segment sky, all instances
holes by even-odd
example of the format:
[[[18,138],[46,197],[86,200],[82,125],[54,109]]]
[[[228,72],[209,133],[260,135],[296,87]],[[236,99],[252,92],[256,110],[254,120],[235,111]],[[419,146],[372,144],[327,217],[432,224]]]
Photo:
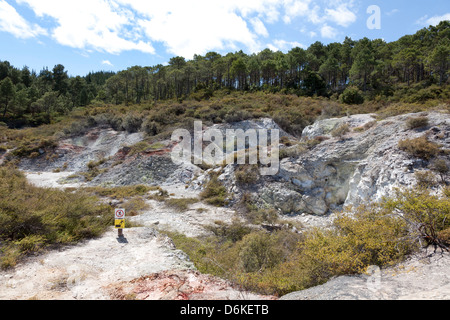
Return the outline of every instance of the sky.
[[[103,71],[120,71],[136,65],[145,66],[165,65],[172,57],[181,56],[188,60],[193,59],[194,55],[203,55],[212,51],[225,55],[230,52],[242,51],[248,54],[257,53],[267,48],[285,53],[294,47],[306,48],[317,41],[327,44],[333,42],[342,42],[346,36],[356,40],[366,37],[372,39],[383,39],[388,42],[394,41],[407,34],[413,34],[422,28],[437,24],[442,20],[450,20],[450,0],[393,0],[387,1],[365,0],[337,0],[333,1],[293,0],[95,0],[0,0],[0,61],[8,61],[17,68],[27,67],[38,72],[45,68],[51,69],[57,64],[62,64],[71,76],[84,76],[90,72]]]

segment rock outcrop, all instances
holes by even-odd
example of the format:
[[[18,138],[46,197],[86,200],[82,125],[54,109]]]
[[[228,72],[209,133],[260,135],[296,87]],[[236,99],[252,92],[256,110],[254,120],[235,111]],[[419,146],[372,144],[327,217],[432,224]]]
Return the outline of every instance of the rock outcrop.
[[[406,120],[421,114],[408,114],[377,121],[370,115],[358,115],[336,119],[320,120],[303,131],[302,142],[321,137],[320,144],[295,156],[281,160],[279,173],[275,176],[263,178],[253,194],[262,205],[267,204],[276,208],[283,213],[292,214],[305,213],[317,215],[324,215],[334,210],[350,205],[354,206],[380,200],[391,193],[394,187],[411,187],[416,181],[414,174],[417,170],[428,170],[429,161],[413,157],[398,148],[398,144],[400,140],[427,136],[429,140],[438,144],[443,151],[450,148],[450,115],[431,111],[427,116],[429,123],[427,127],[419,129],[407,129]],[[330,132],[342,124],[348,124],[349,132],[341,137],[333,137]]]

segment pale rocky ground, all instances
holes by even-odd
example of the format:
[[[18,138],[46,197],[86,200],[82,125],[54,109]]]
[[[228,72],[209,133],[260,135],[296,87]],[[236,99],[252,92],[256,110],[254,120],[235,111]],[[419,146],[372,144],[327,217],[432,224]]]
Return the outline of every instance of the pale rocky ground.
[[[125,239],[117,239],[117,231],[112,229],[99,238],[83,242],[77,245],[35,256],[20,264],[15,269],[0,272],[0,299],[122,299],[126,298],[151,299],[274,299],[240,291],[221,279],[198,273],[186,255],[175,248],[169,238],[161,234],[158,230],[176,231],[193,237],[207,233],[204,227],[218,221],[230,222],[240,215],[231,208],[217,208],[198,202],[182,213],[176,211],[155,200],[147,200],[150,207],[139,215],[129,218],[141,226],[125,230]],[[411,186],[414,182],[414,171],[425,168],[423,163],[410,159],[396,148],[399,139],[427,134],[445,147],[450,148],[450,119],[447,114],[433,112],[428,115],[431,123],[427,130],[407,131],[404,124],[409,115],[398,116],[374,123],[367,131],[350,133],[341,141],[331,137],[328,131],[345,121],[353,128],[375,121],[372,115],[358,115],[336,119],[327,119],[305,129],[303,137],[326,136],[330,137],[311,151],[293,158],[282,159],[278,176],[260,180],[255,186],[245,189],[235,183],[233,166],[226,166],[219,177],[226,185],[233,197],[238,198],[245,192],[249,192],[263,205],[270,205],[277,209],[282,219],[303,228],[328,226],[332,222],[334,210],[346,205],[357,205],[360,199],[376,200],[396,186]],[[30,182],[41,187],[62,188],[75,188],[87,185],[123,185],[145,183],[160,186],[174,198],[197,197],[207,179],[207,173],[190,164],[175,166],[166,155],[168,148],[128,157],[126,147],[142,140],[142,134],[117,133],[109,129],[96,129],[85,136],[65,139],[56,151],[59,157],[51,163],[34,159],[24,161],[21,166]],[[418,256],[393,269],[388,269],[369,275],[338,277],[321,286],[287,295],[283,299],[449,299],[450,283],[450,258],[448,252],[430,257]],[[110,168],[88,184],[75,176],[86,169],[87,161],[108,159],[100,168]],[[274,126],[274,122],[266,120],[254,123],[247,121],[241,125],[245,128],[262,128]]]

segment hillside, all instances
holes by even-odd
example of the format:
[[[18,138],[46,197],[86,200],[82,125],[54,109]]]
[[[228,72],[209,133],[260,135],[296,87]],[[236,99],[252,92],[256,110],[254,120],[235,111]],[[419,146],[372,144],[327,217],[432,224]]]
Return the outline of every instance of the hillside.
[[[135,66],[116,72],[100,72],[71,76],[62,64],[36,71],[0,62],[0,299],[346,299],[447,299],[450,237],[450,192],[449,183],[450,153],[449,20],[388,43],[381,39],[346,39],[341,43],[314,43],[307,48],[293,48],[285,53],[268,49],[249,55],[240,51],[223,55],[212,52],[189,59],[173,56],[166,65]],[[125,237],[118,237],[113,225],[115,208],[126,209]]]
[[[2,255],[4,298],[69,299],[177,298],[212,299],[225,290],[225,297],[236,299],[247,297],[270,299],[322,284],[335,276],[364,273],[369,266],[376,265],[387,270],[429,245],[438,247],[437,256],[448,246],[448,197],[450,122],[448,104],[435,100],[424,104],[378,104],[346,105],[335,101],[266,93],[234,93],[201,101],[171,102],[126,106],[107,105],[74,110],[69,116],[54,124],[18,130],[2,128],[4,149],[1,154],[4,197],[0,213],[9,221],[1,231]],[[225,133],[227,129],[276,129],[280,131],[279,171],[273,176],[260,176],[259,165],[173,163],[170,154],[177,143],[169,138],[171,133],[178,126],[192,131],[193,119],[203,120],[203,131],[213,128]],[[126,243],[117,238],[112,228],[112,211],[119,206],[127,209]],[[192,280],[184,289],[164,293],[159,290],[175,278],[184,279],[174,287]],[[400,295],[386,297],[396,298],[418,293],[406,290]],[[158,279],[160,286],[151,286],[146,279]],[[34,274],[41,274],[40,280],[30,280]],[[88,271],[82,268],[86,263],[92,265]],[[111,265],[117,266],[117,271],[108,271]],[[126,270],[127,277],[115,275]],[[33,204],[22,210],[21,204]]]

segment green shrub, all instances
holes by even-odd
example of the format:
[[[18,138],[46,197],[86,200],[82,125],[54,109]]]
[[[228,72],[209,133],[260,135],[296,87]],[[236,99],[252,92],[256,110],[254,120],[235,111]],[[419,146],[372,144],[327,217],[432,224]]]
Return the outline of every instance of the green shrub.
[[[439,239],[442,241],[442,244],[448,247],[450,247],[450,228],[446,228],[446,229],[439,231],[438,234]]]
[[[153,136],[158,134],[161,132],[161,128],[159,124],[156,122],[151,119],[153,118],[148,117],[143,121],[142,125],[141,130],[148,134],[148,135]]]
[[[178,248],[186,252],[200,271],[223,277],[240,285],[243,289],[255,291],[260,293],[281,295],[319,285],[338,275],[363,273],[371,265],[382,267],[391,266],[403,260],[420,248],[421,244],[427,244],[431,234],[435,235],[435,242],[444,245],[449,242],[450,218],[450,188],[444,189],[444,196],[440,198],[431,194],[425,188],[418,188],[411,191],[400,191],[395,195],[381,203],[346,210],[337,215],[332,228],[318,228],[306,230],[300,234],[287,230],[280,230],[269,233],[255,230],[248,227],[241,221],[233,221],[232,225],[221,222],[207,228],[215,235],[207,238],[190,238],[178,236],[172,238]]]
[[[342,213],[334,222],[335,229],[323,230],[317,229],[307,234],[305,239],[300,245],[300,254],[298,263],[308,270],[308,276],[321,283],[334,276],[346,274],[362,273],[370,265],[386,266],[405,258],[414,248],[400,240],[407,235],[407,229],[403,221],[399,218],[392,218],[371,208],[360,207],[354,217]]]
[[[237,122],[245,120],[250,119],[252,118],[252,114],[249,112],[245,110],[232,110],[226,114],[225,119],[226,122],[229,123]]]
[[[347,133],[350,131],[349,125],[347,123],[343,123],[334,129],[330,132],[333,137],[337,137],[340,139],[342,139],[345,135]]]
[[[29,157],[33,158],[39,155],[43,152],[48,152],[53,150],[57,145],[56,141],[52,139],[36,139],[32,140],[26,140],[21,143],[16,149],[11,152],[13,156],[22,157]]]
[[[109,124],[113,130],[114,129],[116,131],[123,131],[124,129],[123,124],[123,120],[122,116],[118,115],[113,115],[109,120]]]
[[[415,176],[417,183],[418,186],[424,188],[428,188],[432,187],[436,185],[436,178],[433,173],[432,173],[429,171],[423,170],[425,171],[417,171],[415,172]]]
[[[46,241],[45,237],[41,235],[29,235],[19,240],[14,242],[18,247],[19,251],[23,253],[30,253],[39,251],[44,245]]]
[[[142,125],[142,117],[140,114],[129,112],[124,118],[122,124],[123,128],[128,132],[131,133],[138,132],[140,129]]]
[[[408,129],[416,129],[425,127],[429,125],[429,122],[427,117],[423,116],[419,117],[414,117],[410,118],[406,121],[406,125]]]
[[[346,104],[361,104],[364,102],[364,98],[361,91],[356,87],[354,86],[348,86],[344,91],[340,97],[341,101],[342,102]]]
[[[129,216],[134,216],[138,215],[141,211],[146,210],[150,208],[149,204],[140,196],[134,196],[121,205],[123,209],[127,210],[126,211],[126,215]]]
[[[171,198],[165,200],[165,204],[179,212],[183,212],[187,210],[188,210],[190,205],[198,202],[200,200],[196,198]]]
[[[94,160],[89,161],[87,165],[88,169],[91,170],[92,170],[101,165],[105,163],[108,159],[104,158],[102,158],[96,161]]]
[[[449,167],[444,159],[436,159],[431,165],[431,169],[439,174],[442,183],[446,183],[446,175],[447,175],[449,171]]]
[[[278,250],[274,242],[277,240],[268,233],[260,232],[254,232],[243,237],[242,242],[242,246],[239,255],[240,261],[245,272],[255,272],[269,268],[272,268],[282,261],[282,252]]]
[[[217,174],[212,174],[210,179],[205,188],[200,194],[200,198],[209,204],[216,206],[225,206],[227,203],[227,198],[228,194],[226,189],[223,185],[218,179]]]
[[[280,148],[279,151],[279,158],[280,160],[286,158],[293,157],[297,157],[306,152],[307,150],[307,148],[303,145],[305,144],[298,144],[288,148]]]
[[[329,137],[325,136],[316,136],[316,137],[309,139],[304,140],[303,145],[305,145],[308,149],[312,149],[316,146],[329,139]]]
[[[245,165],[240,165],[235,172],[235,176],[236,182],[242,185],[246,185],[255,183],[259,180],[260,176],[258,166],[256,165],[251,165],[247,164]]]
[[[438,145],[430,141],[424,136],[418,138],[412,139],[401,140],[398,145],[399,148],[412,156],[424,159],[425,160],[429,160],[438,154],[439,149]]]
[[[112,188],[102,187],[97,186],[95,187],[88,187],[84,188],[85,191],[99,196],[112,198],[113,199],[121,199],[130,198],[136,196],[142,196],[146,195],[150,191],[160,190],[160,187],[141,185],[129,185],[131,186],[110,187]]]
[[[385,206],[391,211],[396,212],[400,217],[406,221],[408,228],[409,237],[407,241],[415,243],[417,245],[425,246],[432,245],[436,248],[449,249],[445,247],[444,240],[440,238],[439,232],[450,228],[450,190],[448,187],[444,189],[443,196],[433,195],[428,188],[419,188],[407,190],[397,190],[395,195],[387,201]]]
[[[89,127],[88,122],[87,124],[85,120],[81,121],[75,121],[70,124],[71,125],[63,129],[64,134],[69,135],[75,135],[73,136],[81,135],[85,134],[88,131]]]
[[[405,100],[409,102],[424,102],[428,100],[438,99],[442,97],[441,96],[443,92],[442,87],[441,87],[437,85],[432,85],[426,88],[423,88],[416,92],[407,96]]]
[[[150,144],[148,142],[144,141],[140,141],[130,147],[131,148],[129,153],[128,154],[129,156],[134,155],[145,151],[149,149],[150,148]]]
[[[251,233],[252,229],[244,224],[240,220],[234,219],[230,225],[221,221],[216,221],[214,225],[210,225],[205,228],[210,231],[217,237],[222,241],[231,241],[235,243],[241,240],[245,236]]]

